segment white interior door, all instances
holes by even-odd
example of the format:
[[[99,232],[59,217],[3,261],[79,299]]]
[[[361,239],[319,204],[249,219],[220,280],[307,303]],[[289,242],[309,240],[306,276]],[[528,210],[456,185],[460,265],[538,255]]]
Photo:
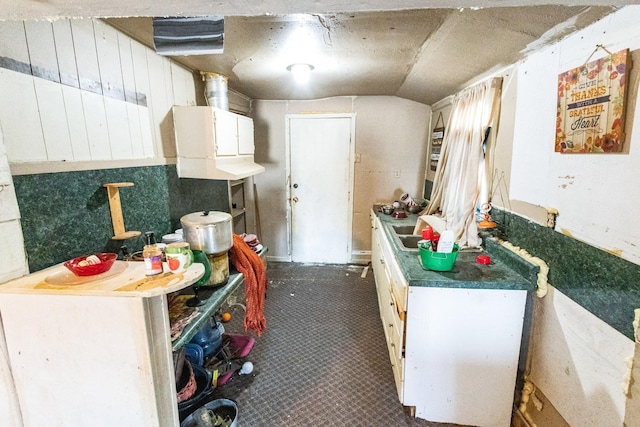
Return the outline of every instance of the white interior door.
[[[290,248],[292,262],[349,263],[351,256],[351,246],[353,167],[354,115],[350,114],[287,115],[289,138],[290,179],[289,183],[290,205]]]

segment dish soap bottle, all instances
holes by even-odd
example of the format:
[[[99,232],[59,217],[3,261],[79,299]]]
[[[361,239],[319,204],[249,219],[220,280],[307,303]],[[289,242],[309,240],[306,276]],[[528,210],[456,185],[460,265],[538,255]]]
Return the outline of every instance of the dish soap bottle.
[[[144,259],[145,269],[145,274],[149,276],[159,274],[163,272],[162,259],[162,253],[161,249],[157,246],[153,232],[146,232],[145,235],[146,241],[146,245],[144,246],[142,254]]]

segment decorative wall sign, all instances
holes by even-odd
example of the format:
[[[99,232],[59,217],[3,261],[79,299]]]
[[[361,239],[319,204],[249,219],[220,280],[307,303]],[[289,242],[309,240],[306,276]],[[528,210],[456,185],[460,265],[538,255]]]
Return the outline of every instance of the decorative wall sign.
[[[621,153],[624,140],[625,100],[627,74],[631,66],[628,48],[612,54],[599,44],[596,49],[604,49],[609,55],[558,75],[558,97],[556,127],[555,151],[563,153]]]
[[[435,125],[436,126],[433,130],[431,144],[431,152],[429,161],[430,163],[430,170],[435,171],[437,167],[440,157],[441,148],[445,130],[443,118],[441,111]],[[439,124],[441,125],[439,128]]]

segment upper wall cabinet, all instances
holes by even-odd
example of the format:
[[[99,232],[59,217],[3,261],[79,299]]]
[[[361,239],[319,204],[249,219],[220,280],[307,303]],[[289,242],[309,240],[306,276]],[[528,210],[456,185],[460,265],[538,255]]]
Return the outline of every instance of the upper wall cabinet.
[[[253,120],[248,117],[237,115],[238,143],[238,155],[254,155],[254,133]]]
[[[239,179],[263,172],[266,168],[254,162],[254,142],[253,119],[213,107],[193,107],[173,106],[173,113],[177,152],[178,173],[180,177],[193,178],[223,179],[228,180]]]

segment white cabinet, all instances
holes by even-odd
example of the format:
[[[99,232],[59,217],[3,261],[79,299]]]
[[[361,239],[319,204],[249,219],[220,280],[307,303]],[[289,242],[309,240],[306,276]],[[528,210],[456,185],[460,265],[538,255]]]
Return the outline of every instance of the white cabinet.
[[[237,156],[239,152],[238,145],[238,120],[235,114],[222,110],[218,110],[211,108],[210,115],[206,114],[207,133],[213,132],[207,136],[213,143],[214,152],[212,156],[217,156],[221,157],[228,156]],[[193,145],[194,139],[178,142],[178,155],[180,155],[180,149],[185,142],[190,145]],[[206,144],[200,147],[206,150],[211,149],[211,144]],[[189,129],[190,132],[199,130],[197,126]],[[188,121],[187,125],[193,124]],[[209,118],[213,121],[208,122]]]
[[[411,287],[403,274],[381,221],[372,213],[373,234],[372,239],[372,266],[376,281],[381,316],[400,403],[411,408],[415,416],[434,422],[491,427],[506,427],[510,425],[527,295],[527,290],[499,289],[486,289],[479,287],[465,287],[460,284],[447,287],[428,285],[429,272],[425,272],[425,282]]]
[[[6,348],[2,353],[8,359],[15,384],[15,393],[25,426],[106,427],[121,426],[175,427],[179,424],[167,298],[167,294],[184,288],[198,280],[205,273],[202,264],[194,264],[180,276],[167,273],[146,277],[143,263],[117,261],[109,272],[96,276],[72,277],[65,267],[58,265],[9,282],[0,287],[0,311],[6,339]]]
[[[395,258],[389,255],[390,248],[388,242],[385,238],[380,223],[376,218],[373,225],[374,229],[372,239],[372,266],[376,283],[380,313],[399,399],[403,403],[404,387],[404,370],[405,358],[404,354],[405,348],[404,338],[406,297],[407,284],[401,274]]]
[[[237,118],[238,140],[238,155],[254,155],[254,129],[253,120],[247,117],[238,115]]]
[[[264,171],[264,167],[254,162],[254,130],[253,119],[224,110],[212,107],[173,106],[173,115],[177,154],[178,176],[186,178],[200,178],[234,180],[253,175]]]

